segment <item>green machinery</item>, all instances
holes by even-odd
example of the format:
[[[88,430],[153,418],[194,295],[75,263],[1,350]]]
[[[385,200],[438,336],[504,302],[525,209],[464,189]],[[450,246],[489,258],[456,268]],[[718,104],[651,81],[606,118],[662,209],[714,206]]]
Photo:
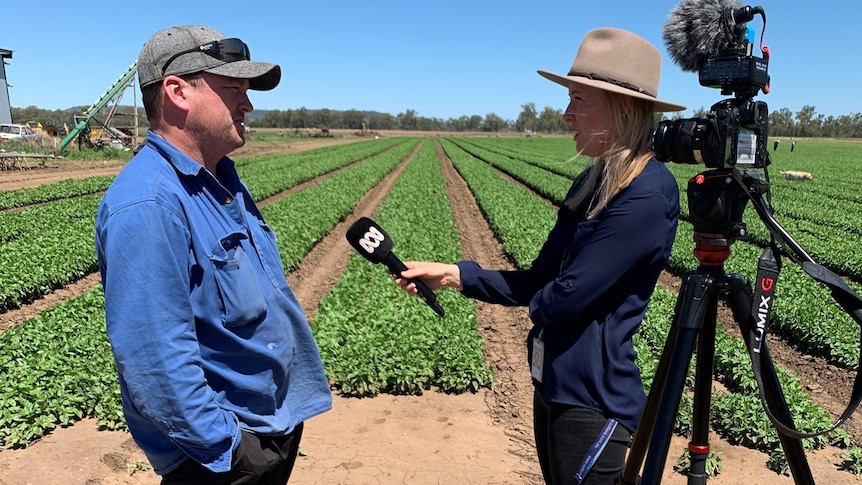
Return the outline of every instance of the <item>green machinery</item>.
[[[115,130],[107,126],[107,123],[110,119],[116,106],[111,111],[105,122],[99,121],[95,116],[105,107],[114,100],[118,98],[133,81],[137,71],[137,62],[135,61],[123,75],[104,93],[98,98],[96,102],[80,115],[74,115],[74,126],[67,134],[60,143],[58,147],[58,153],[63,153],[67,148],[68,144],[77,138],[81,144],[82,142],[91,145],[90,136],[90,123],[95,122],[101,125],[105,134],[113,138],[120,138]]]

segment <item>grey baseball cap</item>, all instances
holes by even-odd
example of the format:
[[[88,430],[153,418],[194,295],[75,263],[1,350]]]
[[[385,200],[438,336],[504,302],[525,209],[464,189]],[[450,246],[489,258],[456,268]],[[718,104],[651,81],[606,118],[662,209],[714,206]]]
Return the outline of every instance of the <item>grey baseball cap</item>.
[[[205,72],[233,78],[248,79],[250,90],[271,90],[279,84],[281,76],[281,68],[276,64],[250,61],[249,50],[245,43],[236,38],[227,38],[217,30],[200,25],[173,26],[155,33],[144,45],[140,52],[137,64],[137,71],[139,83],[142,88],[160,81],[170,74],[178,76],[200,72]]]

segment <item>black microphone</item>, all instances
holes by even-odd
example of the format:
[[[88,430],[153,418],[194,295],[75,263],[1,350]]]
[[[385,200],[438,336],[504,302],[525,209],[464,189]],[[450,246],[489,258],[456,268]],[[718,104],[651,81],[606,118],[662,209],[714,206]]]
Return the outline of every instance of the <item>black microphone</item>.
[[[391,273],[400,276],[401,272],[408,269],[404,264],[392,251],[394,245],[388,234],[378,225],[368,217],[362,217],[353,223],[346,233],[346,238],[353,248],[369,261],[376,264],[381,263],[387,266]],[[436,300],[436,295],[425,283],[418,279],[408,279],[416,286],[419,296],[442,318],[445,312],[441,305]]]
[[[683,71],[697,72],[707,59],[717,57],[727,50],[734,47],[735,42],[744,37],[746,30],[745,23],[752,20],[754,13],[763,13],[762,7],[748,7],[735,0],[682,0],[670,13],[663,28],[663,38],[670,56]]]

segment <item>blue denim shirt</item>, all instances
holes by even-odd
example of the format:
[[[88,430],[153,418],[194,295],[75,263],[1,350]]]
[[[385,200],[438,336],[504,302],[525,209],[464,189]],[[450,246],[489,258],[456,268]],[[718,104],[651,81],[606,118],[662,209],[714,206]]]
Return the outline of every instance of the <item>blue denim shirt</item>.
[[[158,474],[170,472],[189,456],[217,473],[230,470],[232,451],[239,445],[241,428],[265,435],[286,435],[298,424],[331,408],[331,393],[315,341],[305,316],[286,280],[273,233],[267,225],[227,156],[218,163],[218,178],[151,131],[143,148],[124,168],[103,197],[97,214],[96,247],[105,294],[107,329],[118,370],[125,417],[132,435]]]

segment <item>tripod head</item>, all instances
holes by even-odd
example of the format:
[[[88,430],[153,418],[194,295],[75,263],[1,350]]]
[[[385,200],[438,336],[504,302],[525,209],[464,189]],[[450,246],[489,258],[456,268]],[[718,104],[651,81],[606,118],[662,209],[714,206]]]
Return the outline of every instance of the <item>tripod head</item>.
[[[752,194],[760,196],[769,192],[769,184],[760,180],[760,172],[750,169],[740,170],[734,167],[717,169],[700,173],[689,180],[687,189],[689,213],[694,229],[695,255],[702,266],[712,267],[721,266],[730,255],[730,245],[738,239],[748,238],[747,228],[742,218],[745,207]]]

